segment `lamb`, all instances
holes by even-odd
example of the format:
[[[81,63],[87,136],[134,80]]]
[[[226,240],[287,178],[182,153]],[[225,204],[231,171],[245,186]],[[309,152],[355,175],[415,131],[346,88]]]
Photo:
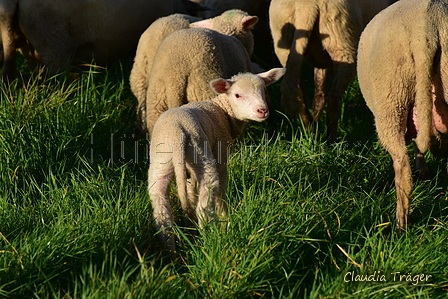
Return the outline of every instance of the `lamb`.
[[[338,121],[341,112],[342,98],[344,93],[356,74],[356,59],[359,37],[363,29],[373,16],[393,2],[395,0],[360,0],[356,1],[342,0],[272,0],[269,10],[270,26],[273,39],[275,52],[280,62],[287,70],[281,86],[283,108],[286,114],[293,117],[300,116],[306,128],[314,121],[318,123],[326,103],[326,86],[329,67],[333,67],[334,77],[328,96],[327,119],[327,133],[329,141],[336,141]],[[314,73],[315,93],[313,101],[313,117],[309,112],[306,102],[301,79],[301,69],[305,58],[315,68]]]
[[[221,15],[211,19],[203,20],[186,15],[176,14],[158,19],[144,32],[140,38],[134,60],[134,64],[130,76],[130,81],[131,89],[138,101],[137,114],[137,128],[139,135],[143,135],[147,133],[146,114],[146,106],[149,80],[149,76],[157,50],[164,39],[169,35],[177,30],[190,28],[206,28],[215,30],[223,34],[235,36],[242,42],[250,56],[253,50],[253,38],[251,30],[258,20],[257,16],[249,16],[247,13],[240,10],[230,10],[225,12]],[[230,76],[235,74],[221,73],[207,79],[223,76]],[[208,80],[202,82],[207,90]],[[237,71],[248,71],[244,67]],[[175,51],[183,51],[183,48],[173,50]],[[167,64],[160,67],[169,67]],[[212,95],[209,91],[208,96]]]
[[[395,174],[395,182],[397,201],[397,232],[402,233],[409,225],[409,211],[412,189],[412,174],[409,158],[407,154],[406,144],[413,139],[416,158],[416,167],[420,172],[422,178],[427,177],[428,171],[423,155],[429,148],[435,156],[447,157],[448,109],[447,99],[448,79],[446,75],[448,71],[448,41],[446,37],[448,33],[448,0],[408,0],[397,2],[376,16],[365,29],[360,39],[358,54],[358,73],[360,88],[367,104],[374,116],[377,133],[382,144],[392,157]]]
[[[159,237],[169,250],[175,251],[175,239],[171,229],[174,221],[169,199],[169,185],[175,175],[179,197],[184,214],[186,218],[198,223],[200,227],[220,216],[225,216],[226,208],[223,201],[227,184],[227,159],[233,142],[242,132],[249,120],[261,122],[267,119],[269,112],[265,98],[265,87],[281,78],[286,70],[282,68],[278,68],[256,75],[249,73],[238,74],[227,80],[221,78],[210,81],[211,89],[219,95],[207,101],[189,103],[180,107],[169,109],[160,116],[155,124],[150,147],[150,165],[148,173],[148,186],[149,194],[152,204],[156,229],[160,232]],[[189,183],[186,177],[190,177]]]

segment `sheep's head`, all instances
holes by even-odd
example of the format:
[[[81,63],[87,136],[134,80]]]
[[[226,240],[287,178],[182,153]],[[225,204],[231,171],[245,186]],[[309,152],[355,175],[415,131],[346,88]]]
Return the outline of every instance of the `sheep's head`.
[[[237,9],[233,9],[224,12],[220,15],[213,18],[200,21],[192,23],[189,27],[196,28],[205,28],[214,30],[226,35],[233,36],[237,38],[244,45],[250,57],[251,53],[252,55],[254,45],[253,36],[251,31],[259,19],[257,16],[252,16],[245,12]]]
[[[270,84],[275,82],[283,76],[286,70],[285,68],[274,68],[269,71],[255,75],[250,73],[240,74],[235,76],[228,80],[220,78],[212,80],[210,84],[215,93],[221,94],[225,94],[236,118],[240,120],[252,120],[260,122],[266,120],[269,115],[269,111],[265,96],[265,87]]]

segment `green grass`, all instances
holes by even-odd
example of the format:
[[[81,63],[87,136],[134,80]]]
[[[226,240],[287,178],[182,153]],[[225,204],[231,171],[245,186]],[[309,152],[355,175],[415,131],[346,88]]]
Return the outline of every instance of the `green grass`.
[[[278,111],[265,123],[252,125],[243,139],[238,141],[230,159],[228,196],[229,216],[222,225],[205,227],[196,239],[190,240],[186,229],[178,227],[180,259],[173,263],[162,250],[155,237],[146,183],[148,145],[145,140],[133,140],[136,101],[127,84],[130,65],[125,63],[106,70],[94,68],[77,76],[65,74],[43,81],[21,78],[9,86],[0,83],[0,298],[344,298],[448,298],[448,204],[446,167],[427,154],[428,163],[435,176],[431,181],[415,182],[411,217],[413,226],[400,238],[394,233],[395,197],[391,159],[379,144],[373,128],[373,118],[364,104],[356,82],[350,88],[346,96],[338,144],[328,145],[323,140],[323,134],[304,133],[298,120],[288,119]],[[279,107],[279,84],[269,89],[275,106]],[[375,275],[377,281],[357,282],[356,278]],[[428,280],[414,282],[421,274],[428,275]],[[180,208],[176,204],[176,216],[180,218]],[[321,125],[320,132],[325,132],[325,126]]]

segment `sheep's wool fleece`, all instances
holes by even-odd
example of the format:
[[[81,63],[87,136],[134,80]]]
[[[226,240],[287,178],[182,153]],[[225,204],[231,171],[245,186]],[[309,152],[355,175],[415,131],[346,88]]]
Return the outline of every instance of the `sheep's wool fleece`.
[[[192,145],[203,147],[204,145],[200,142],[208,141],[216,159],[217,153],[217,146],[228,147],[242,132],[247,122],[236,119],[225,95],[219,95],[215,98],[207,101],[189,103],[180,107],[169,109],[160,116],[155,125],[153,140],[156,142],[165,142],[170,143],[174,146],[179,142],[189,143],[194,142]],[[183,141],[183,137],[188,138]],[[195,143],[199,140],[199,144]]]

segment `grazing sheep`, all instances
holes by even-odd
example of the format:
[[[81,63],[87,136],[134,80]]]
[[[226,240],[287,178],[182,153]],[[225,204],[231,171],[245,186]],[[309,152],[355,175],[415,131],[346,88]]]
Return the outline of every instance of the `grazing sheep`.
[[[188,219],[198,222],[200,227],[206,223],[215,219],[217,215],[224,216],[226,211],[223,201],[227,184],[227,159],[233,142],[241,133],[249,120],[262,122],[268,117],[269,112],[265,98],[265,86],[276,81],[284,74],[285,70],[280,67],[261,74],[255,75],[249,73],[239,74],[229,80],[217,79],[211,81],[210,86],[218,95],[211,100],[192,103],[168,110],[159,117],[154,127],[150,150],[150,165],[148,173],[148,185],[149,195],[152,203],[156,226],[162,240],[170,250],[175,250],[175,240],[171,230],[174,221],[169,200],[169,185],[175,175],[181,205],[185,215]]]
[[[92,62],[92,54],[97,64],[103,65],[129,54],[134,51],[140,36],[149,25],[158,18],[174,13],[190,13],[194,3],[186,0],[89,0],[68,1],[47,0],[0,0],[0,32],[1,40],[0,59],[3,65],[2,76],[10,80],[14,77],[16,69],[15,64],[15,50],[19,47],[23,55],[31,62],[39,61],[46,66],[49,74],[53,74],[61,71],[63,67],[72,62]]]
[[[215,18],[199,21],[185,15],[178,14],[162,18],[153,23],[144,33],[140,39],[130,78],[131,89],[138,100],[137,115],[137,129],[140,135],[150,132],[156,119],[166,108],[161,111],[152,111],[155,115],[148,128],[147,119],[147,96],[158,101],[167,102],[162,98],[163,94],[155,95],[153,90],[148,90],[152,66],[156,53],[163,40],[172,33],[181,29],[194,28],[203,28],[212,29],[223,34],[236,37],[242,42],[250,56],[253,50],[253,38],[251,30],[259,19],[239,10],[230,10]],[[225,52],[230,50],[221,48],[213,49],[213,53],[203,53],[207,46],[212,47],[221,42],[213,39],[227,39],[229,38],[214,35],[205,42],[206,44],[199,43],[200,38],[194,38],[192,34],[185,33],[177,37],[180,41],[177,45],[171,36],[163,47],[168,50],[160,53],[156,63],[158,70],[152,75],[156,77],[165,76],[167,69],[173,68],[170,72],[171,76],[166,77],[163,81],[167,83],[172,79],[180,78],[190,72],[190,68],[196,68],[190,63],[181,61],[182,58],[187,60],[195,57],[188,53],[182,54],[181,52],[191,52],[204,58],[202,63],[209,64],[212,69],[221,69],[226,67],[216,66],[217,60],[209,61],[217,52],[221,53],[221,64],[225,61],[232,63],[237,63],[232,72],[213,73],[199,83],[206,92],[199,100],[207,99],[214,94],[208,89],[208,82],[212,79],[218,77],[229,77],[239,72],[247,71],[247,58],[243,48],[238,45],[232,40],[231,48],[236,48],[235,53],[229,53],[227,59]],[[184,95],[179,95],[175,98],[167,100],[173,103],[167,107],[172,108],[188,102]],[[174,67],[170,60],[170,56],[175,56],[178,64]],[[235,54],[239,60],[243,59],[244,63],[236,62]],[[202,78],[200,76],[193,81],[197,82]],[[160,86],[155,90],[161,90],[165,86]],[[151,108],[158,103],[152,102]],[[197,22],[190,24],[193,20]],[[166,48],[175,47],[172,49]]]
[[[212,29],[226,35],[235,36],[244,44],[250,57],[253,50],[253,38],[251,30],[258,20],[256,16],[250,16],[245,12],[238,10],[231,10],[225,12],[221,15],[214,18],[200,21],[196,18],[180,14],[176,14],[158,19],[143,33],[140,39],[130,76],[130,81],[131,89],[138,101],[137,114],[137,129],[140,135],[147,133],[146,114],[146,107],[149,77],[156,52],[163,40],[169,35],[177,30],[190,28],[203,28]],[[239,69],[234,73],[217,74],[202,82],[206,89],[209,81],[213,78],[226,76],[229,77],[241,71],[249,71],[245,69]],[[196,51],[203,48],[199,43],[193,46],[200,48],[195,50]],[[183,51],[183,49],[172,50],[175,51]],[[207,93],[204,98],[208,99]],[[210,90],[208,95],[212,95]]]
[[[416,158],[416,166],[423,177],[427,175],[428,171],[423,155],[429,149],[438,156],[447,156],[448,108],[447,99],[448,79],[446,75],[448,71],[448,39],[448,0],[408,0],[397,2],[376,16],[365,29],[360,39],[358,54],[358,74],[361,91],[375,118],[375,123],[379,139],[391,156],[395,173],[395,182],[397,197],[397,228],[400,233],[409,225],[409,208],[412,190],[412,174],[409,158],[407,154],[406,143],[413,139]]]
[[[337,127],[340,114],[343,95],[348,86],[356,75],[356,54],[359,37],[363,29],[374,15],[389,5],[394,0],[272,0],[269,12],[271,33],[274,41],[275,52],[281,63],[287,70],[281,86],[282,98],[282,105],[287,115],[294,116],[300,115],[306,129],[313,120],[319,122],[326,100],[326,87],[328,68],[333,67],[334,77],[328,97],[327,118],[327,133],[330,141],[335,141],[337,134]],[[315,91],[313,102],[313,118],[308,110],[301,80],[301,69],[305,58],[315,69],[314,73]]]

